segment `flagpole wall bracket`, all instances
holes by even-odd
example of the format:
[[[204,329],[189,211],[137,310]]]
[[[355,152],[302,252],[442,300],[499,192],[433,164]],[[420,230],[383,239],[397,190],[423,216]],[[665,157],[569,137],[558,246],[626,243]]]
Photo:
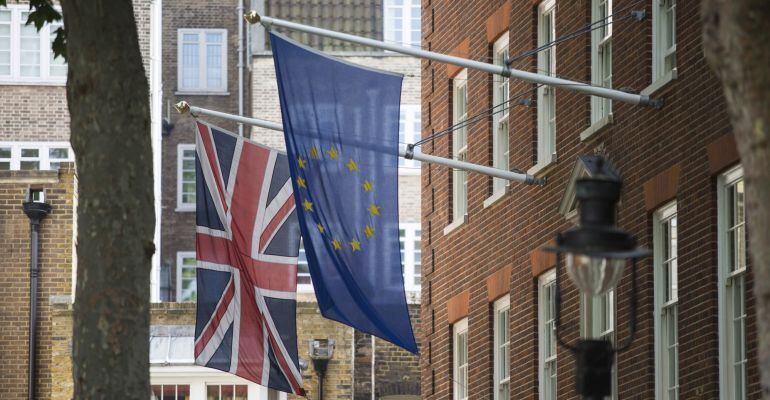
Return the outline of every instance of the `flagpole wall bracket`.
[[[406,150],[404,156],[405,159],[412,160],[414,157],[414,150],[415,144],[407,144],[406,146]]]

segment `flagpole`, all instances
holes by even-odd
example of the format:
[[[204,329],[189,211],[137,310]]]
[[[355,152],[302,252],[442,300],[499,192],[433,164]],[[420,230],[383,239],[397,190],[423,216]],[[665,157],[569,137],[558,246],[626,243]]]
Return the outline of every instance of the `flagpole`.
[[[419,161],[482,174],[512,181],[533,185],[543,186],[547,181],[543,178],[537,178],[528,174],[504,170],[471,163],[422,153],[414,150],[413,145],[407,145],[406,149],[399,148],[399,156],[406,159],[411,159]],[[277,131],[283,131],[282,124],[261,119],[244,117],[222,112],[189,105],[186,101],[181,101],[174,106],[177,111],[181,114],[189,113],[194,116],[198,114],[211,116],[245,124],[264,128]]]
[[[547,75],[513,69],[503,65],[497,65],[415,48],[325,29],[265,16],[260,16],[257,12],[252,10],[244,15],[245,20],[251,24],[261,23],[267,30],[271,26],[276,26],[363,45],[417,57],[477,70],[489,73],[522,80],[532,83],[561,88],[589,95],[606,98],[636,105],[648,106],[658,108],[662,107],[662,101],[652,99],[648,96],[569,80]]]

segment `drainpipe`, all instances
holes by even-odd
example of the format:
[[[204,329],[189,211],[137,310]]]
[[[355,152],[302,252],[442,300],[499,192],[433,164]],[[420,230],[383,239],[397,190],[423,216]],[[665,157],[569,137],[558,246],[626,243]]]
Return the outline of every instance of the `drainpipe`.
[[[28,399],[34,400],[35,396],[36,372],[36,335],[37,313],[37,292],[39,269],[38,263],[39,245],[39,233],[40,221],[48,215],[51,210],[51,206],[44,202],[44,191],[41,189],[29,189],[26,200],[23,204],[24,211],[30,220],[30,300],[29,323],[29,334]]]
[[[244,0],[239,0],[236,14],[236,18],[238,22],[238,102],[238,115],[243,117],[244,111],[244,92],[243,88],[244,74],[244,48],[243,44],[244,38],[244,21],[243,17],[244,13]],[[239,136],[244,137],[243,124],[239,122],[238,127]]]

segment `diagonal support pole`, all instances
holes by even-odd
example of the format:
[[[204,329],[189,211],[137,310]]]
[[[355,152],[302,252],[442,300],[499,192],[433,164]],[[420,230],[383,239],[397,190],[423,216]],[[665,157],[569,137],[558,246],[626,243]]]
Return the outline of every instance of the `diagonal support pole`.
[[[471,163],[452,159],[445,158],[414,151],[414,145],[407,145],[407,148],[399,148],[399,156],[405,158],[444,166],[482,174],[512,181],[519,182],[531,185],[537,185],[542,186],[546,183],[545,179],[539,178],[523,173],[513,172]],[[185,101],[181,101],[174,106],[177,111],[181,114],[189,113],[194,116],[198,114],[211,116],[245,124],[260,127],[277,131],[283,131],[283,127],[280,123],[259,119],[245,117],[199,107],[192,106]]]
[[[610,88],[601,87],[542,74],[513,69],[503,65],[497,65],[444,54],[381,41],[293,22],[266,16],[261,16],[255,11],[250,11],[243,16],[250,24],[260,23],[268,29],[272,26],[276,26],[331,38],[399,53],[412,56],[455,65],[463,67],[543,85],[560,88],[588,95],[597,96],[631,104],[659,108],[663,105],[660,100],[653,100],[649,96],[627,92]]]

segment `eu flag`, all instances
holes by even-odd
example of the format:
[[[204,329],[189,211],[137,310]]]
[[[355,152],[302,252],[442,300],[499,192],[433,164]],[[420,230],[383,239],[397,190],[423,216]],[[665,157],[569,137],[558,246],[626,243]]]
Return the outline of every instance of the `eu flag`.
[[[402,271],[398,229],[398,191],[397,186],[399,113],[402,76],[346,63],[306,47],[278,34],[270,33],[279,92],[285,138],[302,237],[319,308],[324,316],[387,340],[416,354],[417,349],[407,309]]]

